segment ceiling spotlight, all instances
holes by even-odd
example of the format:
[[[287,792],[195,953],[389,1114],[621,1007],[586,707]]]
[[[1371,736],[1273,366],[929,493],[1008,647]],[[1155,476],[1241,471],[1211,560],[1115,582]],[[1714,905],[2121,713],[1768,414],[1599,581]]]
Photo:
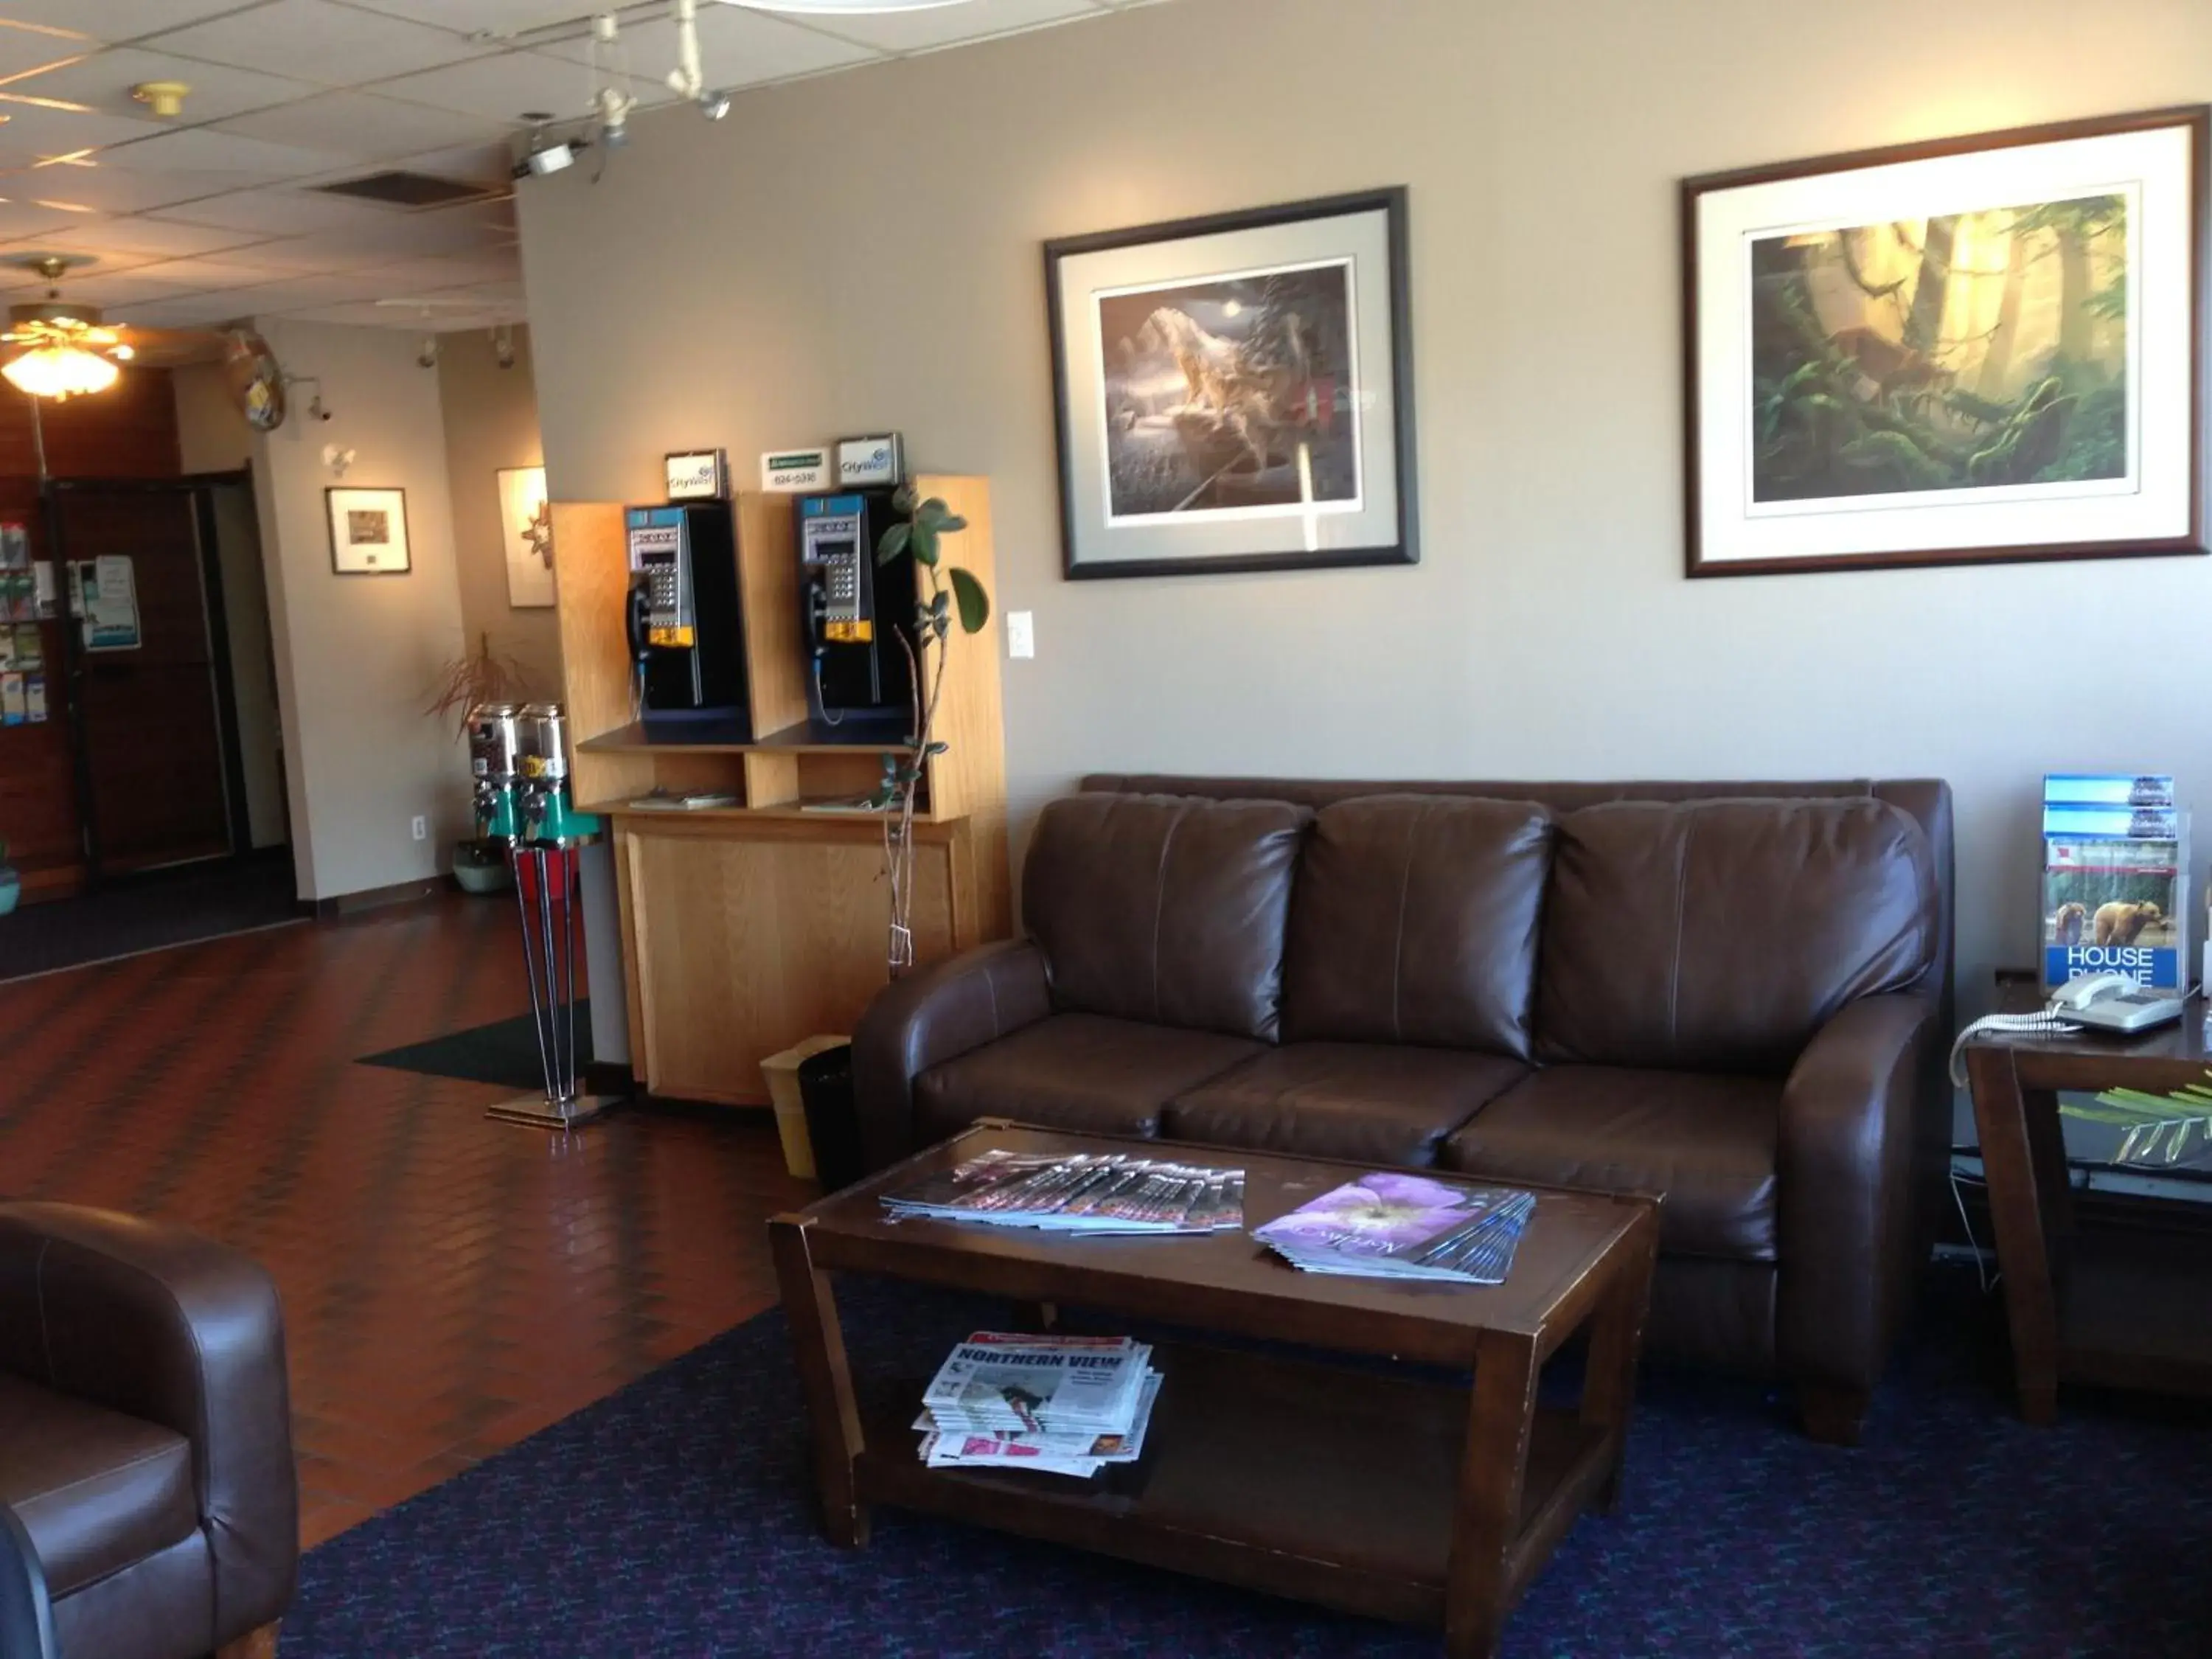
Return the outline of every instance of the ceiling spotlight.
[[[416,361],[419,367],[428,370],[436,368],[439,361],[439,343],[435,334],[424,334]]]
[[[709,121],[720,121],[726,116],[732,106],[732,92],[727,88],[702,94],[697,99],[698,107]]]
[[[501,369],[512,368],[517,362],[517,354],[512,325],[501,324],[490,330],[492,348],[495,364]]]
[[[591,57],[595,88],[592,99],[592,110],[599,122],[600,143],[610,148],[617,148],[628,143],[627,118],[637,102],[635,96],[611,82],[600,80],[603,65],[607,74],[619,77],[623,71],[617,18],[613,12],[602,12],[594,16]]]

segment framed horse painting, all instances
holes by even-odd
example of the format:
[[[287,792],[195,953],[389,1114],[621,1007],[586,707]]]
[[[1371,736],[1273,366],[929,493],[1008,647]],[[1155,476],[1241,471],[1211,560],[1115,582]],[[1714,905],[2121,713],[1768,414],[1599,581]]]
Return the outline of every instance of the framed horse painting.
[[[1395,189],[1056,240],[1046,245],[1066,574],[1077,579],[1416,562],[1418,551],[1406,191]]]

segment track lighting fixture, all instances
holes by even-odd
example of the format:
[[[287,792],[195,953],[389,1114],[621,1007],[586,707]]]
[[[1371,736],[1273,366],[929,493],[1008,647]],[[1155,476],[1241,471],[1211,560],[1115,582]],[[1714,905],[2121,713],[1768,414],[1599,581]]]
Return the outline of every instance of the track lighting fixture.
[[[517,362],[517,354],[512,325],[503,324],[495,326],[489,331],[495,365],[501,369],[512,368]]]
[[[439,342],[435,334],[425,333],[416,359],[418,366],[427,370],[436,368],[439,360]]]
[[[627,121],[637,101],[635,96],[602,76],[618,77],[622,75],[618,22],[615,13],[605,11],[593,18],[592,65],[595,88],[592,98],[592,111],[599,125],[599,143],[610,149],[619,148],[628,142]]]

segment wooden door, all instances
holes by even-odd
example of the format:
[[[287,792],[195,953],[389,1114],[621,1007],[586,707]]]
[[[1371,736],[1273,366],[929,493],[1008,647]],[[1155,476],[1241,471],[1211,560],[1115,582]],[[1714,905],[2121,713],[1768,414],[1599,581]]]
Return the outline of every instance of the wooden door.
[[[60,557],[83,567],[106,557],[130,560],[138,618],[138,642],[121,649],[86,650],[81,631],[74,653],[74,702],[97,868],[107,875],[226,855],[234,850],[219,709],[211,605],[195,496],[187,490],[80,485],[57,491],[53,498]]]

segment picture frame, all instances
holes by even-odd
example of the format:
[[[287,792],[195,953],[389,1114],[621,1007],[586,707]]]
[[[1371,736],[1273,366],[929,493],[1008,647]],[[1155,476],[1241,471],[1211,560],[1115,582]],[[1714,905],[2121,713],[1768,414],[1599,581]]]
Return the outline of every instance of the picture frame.
[[[550,505],[544,465],[497,470],[503,551],[510,607],[515,609],[552,608],[557,602]]]
[[[411,569],[411,554],[407,526],[404,489],[331,486],[325,489],[333,572],[341,575],[393,575],[408,574]]]
[[[2187,106],[1906,144],[1689,179],[1680,185],[1686,415],[1686,568],[1693,577],[2206,552],[2203,447],[2206,201],[2210,106]]]
[[[1396,187],[1051,240],[1044,247],[1066,577],[1084,580],[1418,563],[1419,544],[1407,191]]]

